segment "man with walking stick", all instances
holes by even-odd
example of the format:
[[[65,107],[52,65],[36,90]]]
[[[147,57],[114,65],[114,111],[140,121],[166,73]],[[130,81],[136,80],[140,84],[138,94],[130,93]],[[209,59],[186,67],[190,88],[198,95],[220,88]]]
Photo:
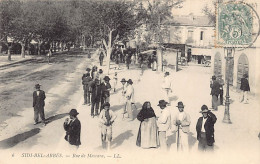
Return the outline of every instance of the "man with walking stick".
[[[177,137],[177,150],[181,150],[187,152],[189,150],[188,141],[188,136],[190,129],[189,130],[190,122],[190,115],[185,112],[184,111],[184,107],[183,102],[179,101],[177,106],[179,111],[173,119],[173,124],[175,124],[177,131],[178,136]]]

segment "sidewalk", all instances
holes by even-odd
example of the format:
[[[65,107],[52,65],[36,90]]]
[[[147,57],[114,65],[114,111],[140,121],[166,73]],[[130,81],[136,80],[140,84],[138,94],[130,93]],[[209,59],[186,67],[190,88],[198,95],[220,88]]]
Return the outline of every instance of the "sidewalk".
[[[10,65],[18,63],[22,63],[23,62],[32,60],[32,59],[36,57],[34,56],[25,56],[25,58],[23,58],[19,55],[12,55],[11,57],[11,61],[8,61],[8,57],[7,55],[3,56],[1,54],[0,59],[0,67],[4,67]]]

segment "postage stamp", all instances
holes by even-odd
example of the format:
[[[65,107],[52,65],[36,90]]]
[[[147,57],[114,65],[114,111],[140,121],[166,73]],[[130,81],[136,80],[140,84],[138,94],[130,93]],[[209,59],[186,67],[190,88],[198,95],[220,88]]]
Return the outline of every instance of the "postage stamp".
[[[230,2],[228,3],[220,3],[217,5],[216,16],[216,47],[244,47],[248,45],[250,45],[253,40],[252,36],[253,20],[253,15],[250,7],[246,4],[244,3]]]

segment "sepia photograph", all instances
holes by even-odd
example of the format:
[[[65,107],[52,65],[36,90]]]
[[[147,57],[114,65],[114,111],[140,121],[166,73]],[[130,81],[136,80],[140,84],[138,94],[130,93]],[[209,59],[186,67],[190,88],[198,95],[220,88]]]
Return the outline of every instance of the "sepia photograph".
[[[259,0],[0,0],[0,164],[82,163],[137,164],[142,163],[167,164],[171,163],[188,164],[260,164],[260,5]]]

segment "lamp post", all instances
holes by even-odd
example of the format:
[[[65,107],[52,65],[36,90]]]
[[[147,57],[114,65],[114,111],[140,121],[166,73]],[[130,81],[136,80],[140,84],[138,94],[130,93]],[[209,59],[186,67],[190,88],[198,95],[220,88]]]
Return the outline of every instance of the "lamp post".
[[[226,49],[226,64],[227,72],[226,70],[227,82],[226,96],[225,105],[225,109],[223,121],[225,123],[231,124],[232,123],[230,119],[230,111],[229,113],[230,105],[230,101],[229,97],[230,99],[229,92],[229,85],[230,81],[229,83],[230,76],[229,78],[230,72],[230,67],[229,69],[230,63],[230,61],[233,57],[235,49],[233,48],[228,48],[230,47],[224,49],[224,50]],[[224,52],[225,54],[225,51]]]

